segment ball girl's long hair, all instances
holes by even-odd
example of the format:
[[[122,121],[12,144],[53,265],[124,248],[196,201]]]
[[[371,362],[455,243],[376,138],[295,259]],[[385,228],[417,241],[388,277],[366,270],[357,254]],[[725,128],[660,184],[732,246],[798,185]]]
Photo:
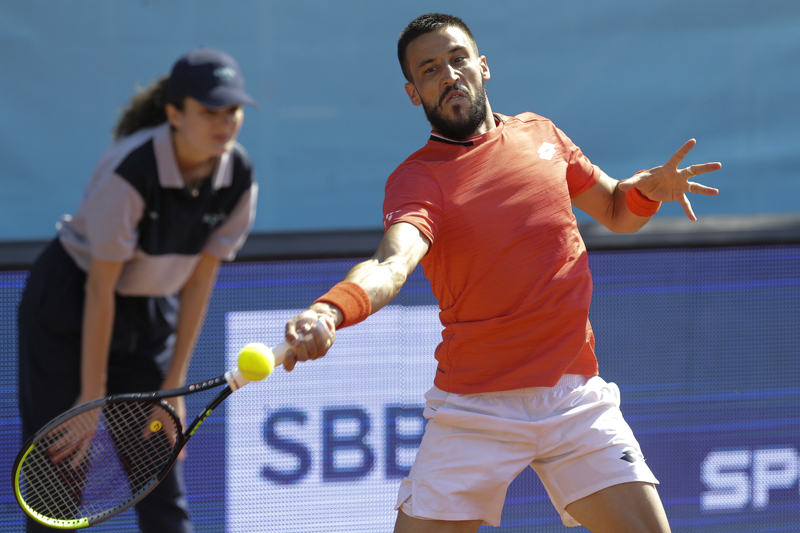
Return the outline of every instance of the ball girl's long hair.
[[[169,76],[163,76],[148,87],[141,90],[131,98],[128,107],[124,109],[113,131],[112,135],[115,140],[128,136],[144,128],[156,126],[168,121],[164,107],[168,103],[173,105],[180,110],[183,110],[183,99],[173,102],[166,102],[165,91]]]

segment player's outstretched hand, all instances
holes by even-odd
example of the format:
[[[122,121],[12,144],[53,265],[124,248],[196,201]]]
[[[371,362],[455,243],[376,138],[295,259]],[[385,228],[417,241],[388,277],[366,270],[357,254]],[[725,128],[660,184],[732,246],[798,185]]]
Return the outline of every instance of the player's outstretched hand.
[[[635,187],[646,197],[655,201],[678,201],[689,218],[693,221],[697,220],[686,194],[687,192],[691,193],[709,195],[717,195],[720,190],[688,180],[699,175],[719,169],[723,166],[719,162],[692,165],[681,170],[677,167],[696,144],[696,139],[690,139],[662,166],[643,171],[630,178],[619,183],[619,190],[627,191]]]
[[[291,371],[298,362],[316,359],[324,356],[333,344],[335,340],[335,326],[328,315],[319,314],[312,310],[306,310],[287,322],[285,330],[286,340],[292,348],[287,354],[283,364],[284,370]]]

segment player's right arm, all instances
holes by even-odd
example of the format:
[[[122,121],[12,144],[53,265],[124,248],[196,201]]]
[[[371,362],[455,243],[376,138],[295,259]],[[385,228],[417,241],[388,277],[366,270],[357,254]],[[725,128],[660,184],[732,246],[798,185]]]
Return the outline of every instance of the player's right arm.
[[[106,396],[108,359],[115,314],[115,288],[124,262],[101,261],[93,257],[86,280],[81,344],[80,391],[75,406]],[[65,424],[60,430],[62,438],[50,446],[47,451],[50,460],[57,464],[69,456],[72,468],[77,468],[85,456],[92,439],[90,435],[85,434],[80,438],[69,438],[73,424],[79,424],[73,428],[79,432],[85,430],[85,421],[78,423],[73,421]],[[94,415],[99,416],[99,409]]]
[[[85,291],[85,299],[82,329],[81,380],[80,395],[75,405],[105,396],[107,380],[108,358],[115,314],[115,288],[123,266],[123,261],[103,261],[93,257],[87,276]]]
[[[406,280],[429,249],[430,241],[413,225],[403,222],[398,222],[389,227],[372,258],[356,265],[348,272],[343,281],[355,283],[368,295],[371,306],[371,314],[386,306],[399,292]],[[322,327],[310,328],[320,318],[326,319],[337,328],[342,324],[344,317],[340,309],[330,303],[316,302],[311,307],[288,322],[286,326],[286,339],[293,347],[283,365],[286,370],[291,370],[297,362],[322,357],[332,345],[334,338],[334,331],[327,331]]]

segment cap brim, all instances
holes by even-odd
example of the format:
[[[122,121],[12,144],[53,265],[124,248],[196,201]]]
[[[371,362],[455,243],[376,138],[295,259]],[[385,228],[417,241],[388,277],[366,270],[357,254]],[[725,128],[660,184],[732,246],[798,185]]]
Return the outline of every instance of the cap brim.
[[[257,108],[259,107],[255,100],[241,88],[220,86],[214,89],[200,98],[192,96],[205,106],[213,109],[245,104]]]

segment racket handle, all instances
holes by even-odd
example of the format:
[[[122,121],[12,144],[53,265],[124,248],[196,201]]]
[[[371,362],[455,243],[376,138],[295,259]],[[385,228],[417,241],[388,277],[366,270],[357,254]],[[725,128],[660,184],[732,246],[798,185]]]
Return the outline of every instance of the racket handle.
[[[272,348],[272,352],[274,359],[274,366],[276,367],[282,364],[284,361],[288,352],[292,347],[285,341]]]
[[[285,341],[272,348],[272,352],[274,359],[274,366],[276,367],[280,365],[284,362],[287,353],[291,350],[291,346]],[[314,328],[320,325],[330,333],[331,329],[330,325],[328,323],[326,318],[320,318],[311,326]]]

